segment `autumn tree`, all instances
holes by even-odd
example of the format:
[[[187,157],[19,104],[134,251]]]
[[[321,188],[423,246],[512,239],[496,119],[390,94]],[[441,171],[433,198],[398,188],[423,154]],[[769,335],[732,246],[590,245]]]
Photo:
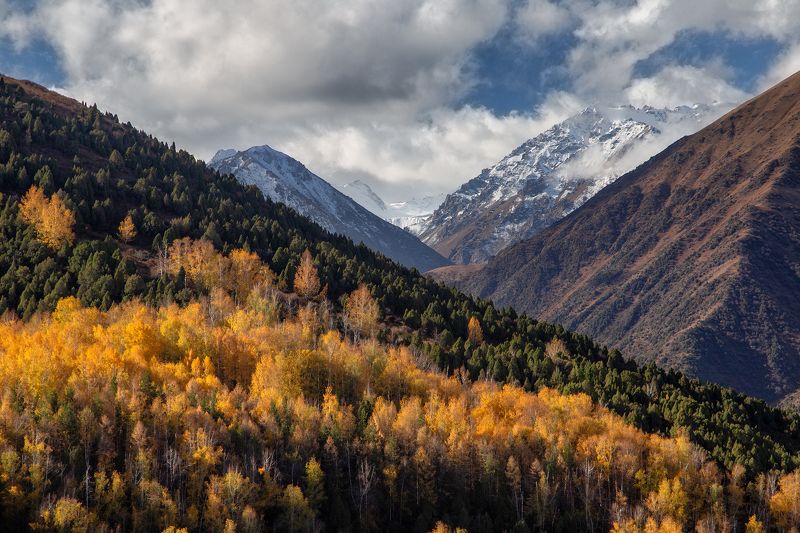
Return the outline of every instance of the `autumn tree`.
[[[747,531],[797,527],[798,474],[764,476],[739,495],[741,468],[724,472],[684,435],[646,434],[583,394],[564,394],[542,386],[536,393],[486,380],[463,380],[424,368],[409,348],[350,342],[333,329],[318,337],[305,335],[298,317],[271,324],[258,309],[213,303],[216,299],[233,300],[225,289],[215,286],[209,299],[155,309],[134,300],[105,311],[82,307],[77,297],[62,299],[49,319],[0,323],[0,422],[0,511],[5,529],[22,530],[27,523],[44,530],[230,531],[257,532],[268,522],[280,531],[369,530],[388,522],[403,530],[427,531],[452,532],[455,526],[484,523],[487,530],[610,530],[618,532]],[[206,314],[208,304],[227,310]]]
[[[24,221],[29,224],[35,225],[48,205],[48,200],[43,191],[40,187],[34,185],[27,191],[20,204],[20,213]]]
[[[469,319],[468,326],[468,338],[473,344],[478,345],[482,344],[483,340],[483,331],[479,321],[477,318],[473,316]]]
[[[205,512],[205,518],[212,530],[219,531],[224,530],[227,521],[232,519],[236,524],[241,522],[246,513],[252,513],[253,511],[249,504],[256,491],[256,487],[238,472],[230,470],[223,476],[212,475],[207,485],[207,494]]]
[[[755,515],[751,515],[747,522],[745,526],[745,533],[766,533],[766,529],[762,523],[757,519]]]
[[[348,296],[345,305],[345,320],[349,328],[353,330],[356,341],[361,336],[371,336],[377,328],[380,312],[378,304],[371,295],[368,288],[365,284],[361,284],[355,291]]]
[[[455,528],[452,528],[448,525],[441,521],[438,521],[435,526],[430,533],[467,533],[467,530],[459,527]]]
[[[182,267],[188,279],[195,285],[209,290],[220,285],[224,277],[225,267],[223,258],[214,248],[213,244],[206,240],[193,240],[189,238],[183,238],[172,242],[168,250],[169,264],[169,272],[176,276]]]
[[[255,253],[241,249],[236,249],[229,254],[227,267],[226,285],[234,294],[238,303],[246,300],[251,291],[265,288],[272,285],[274,277],[271,271],[266,267]]]
[[[131,242],[135,238],[137,234],[137,230],[132,218],[132,217],[129,213],[120,223],[118,227],[118,232],[119,236],[122,241],[127,243]]]
[[[305,464],[305,470],[306,492],[309,505],[316,514],[320,513],[322,509],[322,505],[325,499],[325,492],[324,473],[319,462],[313,457]]]
[[[307,248],[302,255],[300,263],[294,278],[294,288],[296,293],[300,296],[305,298],[312,299],[319,295],[321,290],[321,286],[316,267],[314,266],[312,257],[310,252]]]
[[[779,481],[779,489],[771,498],[769,502],[770,509],[774,516],[778,526],[785,530],[790,530],[795,531],[800,528],[800,470],[799,470],[782,477]]]
[[[284,491],[282,502],[281,502],[285,512],[281,518],[280,526],[286,531],[292,532],[307,531],[313,520],[313,512],[309,505],[308,501],[299,486],[293,485],[288,485]]]
[[[74,228],[75,220],[74,215],[65,205],[59,196],[54,193],[48,200],[40,187],[32,186],[25,195],[20,205],[20,213],[24,221],[33,226],[40,241],[52,249],[58,249],[65,244],[72,244],[75,239]]]

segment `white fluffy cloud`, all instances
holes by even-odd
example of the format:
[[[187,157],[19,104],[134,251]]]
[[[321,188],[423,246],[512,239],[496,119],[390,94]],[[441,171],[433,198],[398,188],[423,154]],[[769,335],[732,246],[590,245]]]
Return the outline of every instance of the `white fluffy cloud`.
[[[481,42],[491,39],[507,20],[506,0],[416,0],[401,2],[382,0],[266,0],[242,0],[233,5],[207,0],[44,0],[27,14],[16,13],[0,0],[0,33],[23,46],[34,37],[44,38],[59,52],[67,78],[64,89],[73,96],[111,110],[166,139],[174,139],[206,159],[222,144],[239,147],[267,143],[289,150],[315,167],[371,173],[386,181],[403,181],[397,172],[382,173],[372,162],[389,152],[407,160],[411,169],[437,168],[437,175],[427,175],[434,189],[450,189],[473,170],[452,154],[437,154],[434,146],[458,130],[494,135],[488,146],[525,139],[520,124],[529,119],[516,116],[487,118],[488,112],[469,108],[451,114],[447,104],[463,96],[473,82],[469,67],[470,51]],[[359,163],[351,155],[325,148],[334,145],[351,147],[364,157]],[[464,138],[464,142],[477,146],[482,138]],[[449,158],[455,163],[449,170],[440,160]],[[404,143],[408,153],[393,148]],[[402,161],[393,159],[390,166],[398,167]],[[376,145],[379,138],[389,145]]]
[[[529,0],[516,12],[516,24],[524,38],[536,42],[539,38],[561,32],[568,29],[573,19],[569,9],[564,6],[549,0]]]
[[[209,0],[39,0],[22,10],[16,0],[0,0],[0,35],[23,48],[44,39],[58,52],[66,76],[64,90],[79,99],[93,101],[167,140],[173,140],[205,159],[218,148],[268,143],[297,157],[323,176],[340,182],[359,177],[368,179],[396,199],[413,186],[411,193],[449,191],[510,151],[515,146],[582,105],[597,101],[659,105],[742,98],[720,65],[697,66],[667,65],[647,78],[635,79],[635,66],[687,30],[720,30],[747,37],[771,37],[783,43],[795,38],[800,0],[640,0],[636,2],[609,0],[339,0],[239,0],[234,4]],[[543,36],[571,35],[564,91],[551,94],[538,109],[525,109],[501,117],[484,108],[458,104],[476,83],[473,49],[510,27],[534,47]],[[770,76],[778,76],[800,64],[800,48],[794,47],[773,67]]]
[[[536,115],[516,114],[499,117],[487,109],[468,106],[455,110],[440,107],[428,114],[424,120],[398,125],[373,124],[307,132],[288,143],[285,147],[289,153],[302,154],[304,160],[318,162],[315,171],[340,183],[357,178],[364,179],[374,184],[378,180],[390,184],[401,184],[406,197],[423,194],[448,192],[504,156],[512,149],[534,135],[577,112],[582,104],[571,95],[555,92],[542,106]],[[391,194],[391,190],[379,183],[377,188]]]
[[[632,104],[637,106],[650,105],[656,107],[672,108],[682,105],[690,105],[698,102],[698,97],[702,98],[703,103],[712,104],[716,103],[733,104],[740,102],[745,99],[746,95],[743,91],[731,85],[710,69],[703,69],[692,66],[677,66],[673,65],[664,68],[655,75],[651,77],[635,79],[625,91],[626,99]]]
[[[759,90],[765,90],[780,81],[799,71],[800,71],[800,42],[794,42],[783,51],[758,82]]]
[[[580,93],[612,97],[624,90],[631,84],[636,64],[673,42],[684,31],[721,31],[743,38],[772,38],[785,43],[796,34],[800,17],[800,0],[720,0],[708,1],[686,0],[640,0],[633,4],[626,2],[589,2],[585,0],[567,0],[564,4],[580,22],[574,33],[579,42],[570,52],[568,67],[575,77],[575,89]],[[702,75],[707,85],[710,72],[706,71]],[[717,76],[718,81],[725,82],[724,78]]]

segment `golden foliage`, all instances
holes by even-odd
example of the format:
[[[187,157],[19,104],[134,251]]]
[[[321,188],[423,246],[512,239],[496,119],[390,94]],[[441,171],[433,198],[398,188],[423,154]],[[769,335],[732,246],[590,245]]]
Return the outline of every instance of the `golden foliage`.
[[[207,240],[193,240],[187,237],[172,242],[168,250],[169,262],[169,272],[176,276],[182,267],[188,281],[195,285],[209,290],[214,287],[220,286],[224,279],[224,263],[221,254],[217,253],[212,243]]]
[[[468,325],[468,338],[473,344],[480,345],[483,341],[483,331],[479,321],[475,316],[469,318]]]
[[[766,533],[766,529],[762,523],[757,519],[755,515],[751,515],[745,527],[745,533]]]
[[[132,218],[132,217],[129,213],[120,223],[118,227],[118,235],[122,241],[128,243],[134,240],[137,234],[137,230]]]
[[[441,480],[455,480],[467,490],[489,485],[513,503],[514,514],[547,531],[555,526],[559,502],[579,494],[577,501],[596,501],[614,511],[613,531],[684,531],[717,519],[717,505],[730,493],[717,467],[682,434],[670,438],[645,434],[582,394],[565,395],[547,388],[534,393],[488,381],[466,384],[443,374],[419,368],[410,349],[347,342],[335,331],[309,333],[299,321],[269,322],[258,308],[242,307],[215,319],[198,303],[154,309],[132,301],[105,311],[81,307],[76,298],[62,299],[53,315],[34,322],[0,321],[0,430],[0,478],[6,499],[44,497],[57,489],[51,485],[64,461],[58,423],[35,423],[52,418],[53,406],[72,405],[82,441],[91,444],[96,457],[91,508],[67,497],[43,508],[38,524],[44,528],[92,528],[127,508],[136,529],[159,531],[169,527],[255,530],[268,512],[280,530],[312,530],[321,510],[334,503],[327,483],[352,484],[362,502],[380,487],[397,513],[401,500],[443,505]],[[786,530],[799,525],[800,473],[784,476],[768,504],[775,523]],[[279,459],[292,466],[294,478],[277,472]],[[246,444],[249,456],[235,457],[236,443]],[[116,472],[122,434],[124,472]],[[332,470],[347,457],[353,470]],[[747,531],[759,531],[759,522],[752,518]]]
[[[206,240],[193,240],[187,237],[172,242],[168,250],[169,264],[168,270],[173,275],[177,275],[182,268],[187,279],[191,284],[211,291],[216,288],[226,291],[234,295],[238,303],[244,303],[251,294],[260,294],[271,286],[275,277],[255,253],[241,249],[232,250],[228,256],[224,256],[216,251],[212,243]]]
[[[348,296],[345,305],[345,318],[347,325],[355,332],[356,337],[365,336],[372,336],[377,329],[380,316],[380,310],[378,304],[371,295],[368,288],[365,284],[361,284],[355,291]]]
[[[23,198],[20,205],[20,213],[24,221],[35,228],[38,239],[47,246],[55,250],[66,244],[71,245],[75,239],[74,229],[75,220],[74,215],[64,204],[60,197],[54,194],[48,200],[40,188],[36,186],[32,186]]]
[[[779,482],[779,490],[770,498],[769,505],[771,510],[779,527],[785,530],[793,530],[800,529],[800,471],[796,471],[781,478]]]
[[[429,533],[467,533],[467,530],[462,528],[452,528],[443,522],[440,521],[436,523],[434,529]]]
[[[307,248],[302,255],[300,264],[296,272],[294,280],[294,290],[299,296],[310,299],[317,297],[320,293],[321,287],[316,267],[314,266],[310,251]]]

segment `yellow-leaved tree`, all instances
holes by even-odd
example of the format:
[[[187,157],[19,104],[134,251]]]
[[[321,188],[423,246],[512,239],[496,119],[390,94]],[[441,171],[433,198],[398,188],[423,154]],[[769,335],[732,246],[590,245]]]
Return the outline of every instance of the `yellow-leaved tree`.
[[[345,306],[345,318],[347,325],[354,333],[355,341],[361,336],[371,336],[377,328],[380,312],[378,304],[372,296],[365,284],[361,284],[355,291],[348,296]]]
[[[483,332],[479,320],[474,316],[469,319],[468,326],[468,338],[472,343],[477,345],[482,344],[483,340]]]
[[[131,242],[135,238],[137,234],[137,230],[132,218],[132,217],[129,213],[120,223],[118,228],[118,232],[119,236],[122,241],[127,243]]]
[[[202,287],[209,290],[221,285],[224,272],[224,258],[216,252],[212,243],[204,239],[194,240],[187,237],[172,242],[169,248],[169,270],[171,274],[176,275],[182,267],[187,278],[193,285]]]
[[[226,284],[234,293],[239,303],[246,300],[248,296],[253,290],[269,286],[272,284],[273,278],[271,271],[262,263],[259,257],[255,253],[241,249],[235,249],[228,255],[228,279]]]
[[[307,248],[302,255],[300,265],[296,272],[294,280],[294,288],[296,293],[302,297],[312,299],[320,294],[321,286],[316,267],[314,266],[312,257],[310,252]]]
[[[800,527],[800,471],[796,471],[782,477],[779,481],[779,489],[771,498],[769,504],[778,526],[784,530],[797,531]]]
[[[24,221],[35,228],[38,239],[47,246],[56,250],[65,244],[71,244],[75,241],[74,227],[75,221],[74,214],[68,209],[59,196],[54,194],[48,199],[40,187],[32,186],[25,195],[20,205],[20,212]]]

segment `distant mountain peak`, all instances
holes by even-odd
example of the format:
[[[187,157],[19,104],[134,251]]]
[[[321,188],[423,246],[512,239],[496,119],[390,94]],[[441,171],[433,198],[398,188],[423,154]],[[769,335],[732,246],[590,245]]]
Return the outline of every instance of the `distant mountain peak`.
[[[215,154],[208,163],[210,165],[217,162],[228,158],[236,154],[238,150],[232,149],[219,149]]]
[[[473,263],[485,261],[507,246],[535,234],[570,213],[619,176],[682,135],[694,132],[714,117],[720,107],[699,105],[662,109],[624,105],[610,107],[590,106],[523,143],[500,161],[450,194],[426,223],[420,236],[424,242],[457,263]]]
[[[419,235],[437,207],[445,200],[445,194],[437,194],[425,196],[419,199],[412,197],[411,199],[387,203],[375,193],[369,185],[359,179],[345,185],[341,186],[340,190],[355,201],[376,215],[403,229],[415,235]]]
[[[219,171],[232,174],[243,183],[257,186],[263,194],[278,202],[284,203],[310,218],[329,231],[345,235],[405,265],[426,271],[448,263],[448,261],[411,234],[383,219],[333,187],[326,181],[308,170],[301,162],[267,145],[260,145],[243,151],[221,150],[208,165]],[[359,190],[373,191],[365,184],[361,183]]]
[[[342,186],[342,191],[354,200],[375,214],[382,217],[386,209],[386,205],[382,198],[379,197],[368,184],[360,180],[355,180]]]

